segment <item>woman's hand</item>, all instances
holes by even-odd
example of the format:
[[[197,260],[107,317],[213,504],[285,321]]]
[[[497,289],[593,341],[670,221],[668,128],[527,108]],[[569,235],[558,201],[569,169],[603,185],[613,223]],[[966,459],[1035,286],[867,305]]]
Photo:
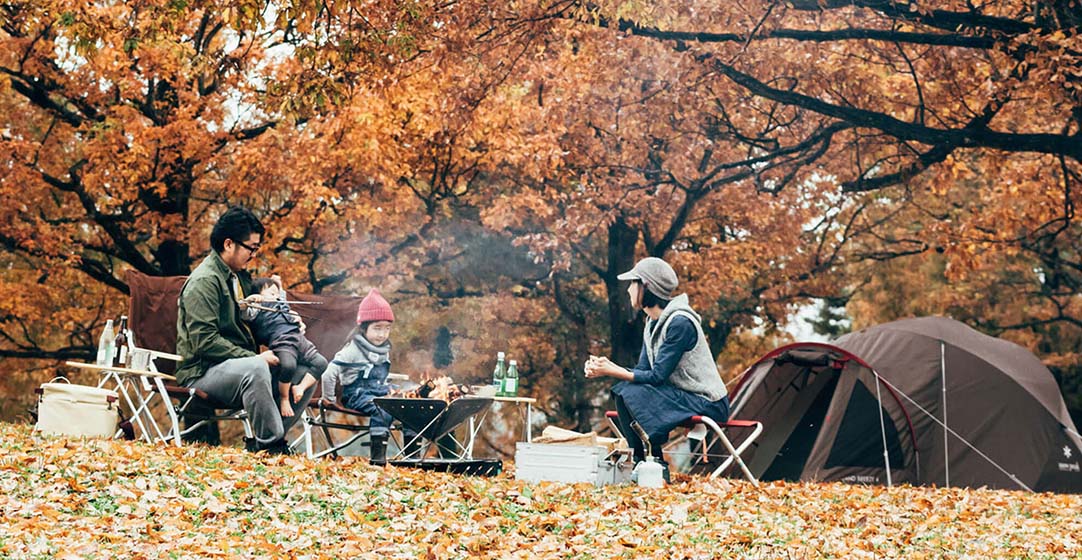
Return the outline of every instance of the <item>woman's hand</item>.
[[[586,378],[595,378],[600,376],[600,373],[596,370],[597,356],[590,356],[588,360],[584,363],[584,372]]]
[[[612,362],[606,357],[590,356],[585,365],[584,369],[586,378],[594,378],[608,376],[613,376],[624,369]]]

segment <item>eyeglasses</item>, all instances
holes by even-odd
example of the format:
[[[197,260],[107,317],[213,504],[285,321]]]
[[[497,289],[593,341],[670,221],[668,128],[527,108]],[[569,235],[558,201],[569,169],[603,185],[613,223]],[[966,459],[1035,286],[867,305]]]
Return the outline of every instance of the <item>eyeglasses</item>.
[[[242,242],[237,240],[233,240],[235,244],[239,245],[239,246],[244,248],[253,254],[257,252],[261,249],[261,244],[257,244],[254,246],[250,246]]]

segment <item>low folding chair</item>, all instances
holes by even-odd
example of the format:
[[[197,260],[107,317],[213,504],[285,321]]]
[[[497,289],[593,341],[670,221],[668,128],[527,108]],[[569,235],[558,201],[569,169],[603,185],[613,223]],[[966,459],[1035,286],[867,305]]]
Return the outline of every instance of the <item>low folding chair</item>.
[[[184,438],[216,421],[241,421],[246,438],[254,438],[254,431],[246,412],[242,409],[236,409],[214,400],[202,390],[167,383],[166,390],[172,404],[168,409],[171,425],[170,433],[165,437],[174,441],[180,447]],[[181,419],[187,427],[182,428]]]
[[[758,481],[750,471],[741,456],[755,441],[764,429],[761,422],[754,420],[731,420],[719,424],[709,417],[696,415],[691,417],[685,422],[684,427],[688,428],[687,439],[700,442],[700,451],[692,451],[697,461],[707,465],[711,456],[710,450],[715,442],[719,440],[727,452],[724,461],[710,473],[709,478],[716,478],[726,471],[734,463],[738,465],[747,480],[758,486]],[[751,430],[738,447],[734,447],[726,434],[726,430],[732,429]],[[618,415],[617,411],[606,411],[606,418],[615,433],[621,434],[617,423]],[[715,441],[709,441],[709,435],[713,435]]]
[[[370,436],[368,421],[369,416],[359,411],[346,407],[338,402],[329,402],[322,399],[322,385],[317,383],[317,388],[307,409],[303,413],[301,424],[304,431],[289,444],[292,449],[296,449],[303,443],[306,456],[310,458],[319,458],[329,455],[335,458],[339,457],[339,452],[365,437]],[[388,379],[394,381],[409,381],[409,376],[398,373],[389,373]],[[321,434],[326,446],[317,451],[314,436],[317,430]],[[331,430],[341,430],[352,433],[344,439],[335,436]]]
[[[153,277],[134,271],[128,271],[125,278],[130,289],[129,316],[131,350],[142,348],[152,351],[150,369],[155,372],[172,373],[183,357],[173,354],[176,337],[177,301],[186,277]],[[156,439],[182,445],[183,439],[217,421],[226,420],[242,422],[246,437],[252,437],[254,432],[245,412],[215,401],[203,391],[177,385],[173,379],[143,377],[141,382],[146,393],[151,394],[150,385],[154,384],[153,391],[162,397],[169,426],[164,432],[155,425]]]
[[[134,338],[138,337],[142,346],[155,351],[156,357],[179,361],[180,357],[170,353],[175,351],[178,299],[186,277],[182,276],[160,277],[149,276],[136,271],[127,271],[125,278],[130,290],[129,323]],[[242,410],[232,409],[210,399],[205,392],[162,382],[159,391],[165,401],[169,403],[166,409],[170,427],[160,439],[172,440],[179,446],[183,438],[220,420],[241,421],[247,437],[252,437],[253,431],[246,413]],[[354,324],[360,297],[311,295],[290,292],[290,299],[320,303],[305,308],[307,328],[306,335],[326,357],[339,348]],[[176,367],[171,361],[161,363],[160,373],[172,373]],[[304,423],[308,436],[312,425]],[[187,424],[186,428],[181,427],[182,418]]]
[[[368,415],[335,403],[324,401],[321,397],[321,391],[318,387],[316,392],[303,415],[301,422],[303,431],[298,438],[291,442],[290,447],[294,449],[303,442],[306,456],[313,459],[329,455],[335,458],[339,457],[339,451],[353,444],[360,439],[369,436]],[[322,434],[327,446],[317,452],[314,443],[314,434],[317,428]],[[346,438],[336,438],[330,430],[344,430],[352,433]],[[341,417],[338,422],[334,417]]]

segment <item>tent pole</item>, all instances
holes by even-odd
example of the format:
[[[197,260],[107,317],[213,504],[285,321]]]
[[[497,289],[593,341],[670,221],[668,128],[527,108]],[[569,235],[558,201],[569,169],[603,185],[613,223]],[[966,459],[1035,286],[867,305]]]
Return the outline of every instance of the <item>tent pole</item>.
[[[948,434],[947,425],[948,427],[947,416],[947,388],[945,374],[945,344],[942,340],[940,344],[941,354],[941,372],[942,394],[942,413],[944,429],[944,456],[945,478],[945,487],[950,488],[949,465]]]
[[[961,435],[952,430],[935,417],[933,413],[923,407],[912,398],[885,378],[881,381],[890,389],[901,396],[923,414],[934,422],[940,425],[953,436],[1006,476],[1016,483],[1022,489],[1033,493],[1033,490],[1027,486],[1016,476],[1002,467],[991,458],[967,440]]]
[[[877,400],[879,407],[879,416],[881,428],[881,432],[883,447],[883,452],[888,488],[892,487],[891,467],[889,457],[889,452],[885,432],[885,424],[879,379],[879,375],[873,369],[873,375],[875,379]]]

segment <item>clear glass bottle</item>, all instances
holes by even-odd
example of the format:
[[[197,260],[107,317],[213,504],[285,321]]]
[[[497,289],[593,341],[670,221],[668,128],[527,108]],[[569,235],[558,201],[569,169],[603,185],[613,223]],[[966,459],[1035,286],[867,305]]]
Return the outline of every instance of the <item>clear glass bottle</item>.
[[[507,397],[515,397],[517,393],[519,377],[516,360],[510,360],[507,372],[504,378],[502,396]]]
[[[115,346],[115,336],[112,319],[108,319],[104,329],[99,339],[97,353],[95,363],[101,366],[108,366],[112,364],[113,354]]]

